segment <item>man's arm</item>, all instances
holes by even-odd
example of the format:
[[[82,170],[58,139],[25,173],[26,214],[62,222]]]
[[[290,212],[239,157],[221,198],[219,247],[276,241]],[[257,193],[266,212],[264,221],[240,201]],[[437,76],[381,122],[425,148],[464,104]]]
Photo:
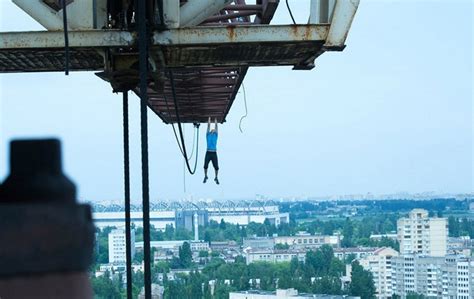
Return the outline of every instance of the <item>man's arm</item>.
[[[211,132],[210,131],[211,121],[211,117],[209,117],[208,120],[207,133]]]
[[[215,128],[216,134],[218,131],[218,125],[217,118],[215,118]]]

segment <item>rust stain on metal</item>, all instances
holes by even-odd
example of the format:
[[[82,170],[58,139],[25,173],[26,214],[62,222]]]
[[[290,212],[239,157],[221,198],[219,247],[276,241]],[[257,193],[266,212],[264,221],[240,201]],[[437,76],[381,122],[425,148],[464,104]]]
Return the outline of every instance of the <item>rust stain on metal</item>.
[[[293,38],[297,38],[298,36],[298,27],[299,29],[298,25],[291,25],[292,30],[292,34]]]
[[[311,27],[306,25],[305,28],[304,40],[311,40],[312,33],[311,31]]]
[[[235,30],[235,26],[227,26],[227,32],[229,39],[229,40],[233,42],[235,40],[236,34]]]

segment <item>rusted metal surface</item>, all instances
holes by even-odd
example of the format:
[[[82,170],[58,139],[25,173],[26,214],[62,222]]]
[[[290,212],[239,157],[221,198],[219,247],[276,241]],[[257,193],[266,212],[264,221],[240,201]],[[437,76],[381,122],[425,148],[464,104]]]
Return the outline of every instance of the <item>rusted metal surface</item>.
[[[224,122],[247,71],[250,64],[258,62],[255,58],[260,53],[257,48],[262,42],[263,34],[259,35],[259,29],[253,31],[248,27],[260,24],[268,24],[271,20],[278,4],[279,0],[257,0],[256,5],[247,5],[245,0],[233,0],[233,5],[229,5],[215,15],[203,20],[202,25],[210,23],[218,27],[198,27],[196,32],[192,29],[182,29],[175,31],[173,36],[166,36],[166,32],[160,35],[154,34],[154,42],[161,45],[152,50],[160,52],[153,55],[163,64],[172,68],[176,78],[175,83],[178,106],[172,105],[173,100],[169,81],[165,76],[162,84],[150,89],[150,106],[165,123],[171,123],[176,122],[176,113],[174,109],[178,109],[181,121],[187,123],[206,122],[208,117],[216,118],[220,122]],[[246,49],[244,43],[254,43]],[[231,48],[222,47],[226,42]],[[269,56],[269,51],[263,51]],[[220,65],[229,67],[215,67]],[[179,45],[180,41],[186,44]],[[263,29],[268,27],[259,27]]]
[[[6,73],[29,72],[47,72],[64,71],[65,56],[63,48],[53,48],[49,49],[36,49],[0,50],[0,73]],[[69,54],[70,56],[69,69],[72,71],[93,71],[102,70],[104,67],[104,61],[103,57],[96,49],[88,48],[76,48],[70,50]]]
[[[164,66],[176,68],[181,67],[226,66],[295,65],[320,50],[329,29],[328,25],[287,25],[285,26],[239,26],[174,29],[160,33],[156,32],[153,36],[152,56],[159,52],[165,59]],[[13,32],[0,34],[0,72],[22,72],[63,71],[64,65],[63,36],[61,32]],[[70,43],[71,70],[83,71],[104,70],[105,49],[121,49],[129,47],[134,49],[137,35],[129,32],[112,30],[95,30],[93,31],[79,31],[71,32],[69,39]],[[117,52],[114,56],[124,55]]]
[[[243,80],[247,68],[198,68],[188,69],[182,68],[180,69],[173,69],[174,80],[178,103],[178,111],[182,122],[190,123],[199,122],[207,122],[208,117],[216,118],[220,122],[225,121],[225,117],[235,96],[234,92]],[[170,82],[167,77],[162,86],[151,85],[148,91],[149,95],[150,108],[166,123],[171,123],[176,122],[176,114]]]
[[[176,29],[162,32],[155,32],[153,36],[153,45],[177,45],[181,46],[192,45],[204,45],[208,44],[223,45],[235,43],[277,43],[312,41],[325,41],[329,30],[329,24],[315,25],[279,25],[267,26],[263,25],[243,26],[229,24],[225,26],[200,27]]]
[[[332,16],[330,29],[327,38],[325,45],[326,49],[336,50],[340,50],[344,49],[347,36],[359,4],[360,0],[336,0],[336,2]]]
[[[85,31],[72,31],[68,33],[69,37],[69,48],[86,47],[94,48],[119,47],[131,47],[135,45],[137,38],[135,33],[125,31],[113,30],[89,30]],[[0,33],[0,50],[9,49],[30,49],[53,48],[64,48],[64,33],[61,31],[35,31],[33,32],[4,32]]]
[[[268,26],[280,0],[258,0],[252,4],[246,4],[245,0],[224,1],[220,4],[227,3],[222,10],[206,19],[198,26],[187,28],[171,28],[167,30],[153,32],[151,36],[149,87],[150,96],[149,105],[165,123],[171,123],[176,121],[169,79],[165,75],[165,70],[170,69],[176,74],[176,87],[179,113],[183,122],[205,122],[209,116],[218,118],[219,122],[224,122],[249,66],[268,66],[293,65],[295,69],[312,69],[316,58],[327,50],[342,50],[344,43],[358,4],[358,0],[337,0],[334,8],[326,7],[328,18],[332,17],[333,24],[314,23],[317,18],[313,17],[312,24]],[[111,83],[115,91],[134,90],[138,81],[137,52],[137,36],[133,32],[117,30],[91,30],[89,31],[70,31],[69,38],[71,57],[70,70],[101,71],[98,76]],[[62,31],[48,31],[46,32],[24,32],[0,33],[0,72],[21,72],[62,71],[64,67],[64,39]],[[181,7],[191,4],[187,1],[180,0]],[[328,4],[336,0],[327,0]],[[312,7],[320,6],[313,3]],[[334,10],[333,16],[328,15]]]

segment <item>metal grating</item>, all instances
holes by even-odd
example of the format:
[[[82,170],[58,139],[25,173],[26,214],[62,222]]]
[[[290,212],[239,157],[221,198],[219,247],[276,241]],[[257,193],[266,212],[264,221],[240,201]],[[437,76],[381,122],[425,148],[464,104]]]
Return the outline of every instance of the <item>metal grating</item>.
[[[6,50],[0,50],[0,73],[19,72],[50,72],[63,71],[65,67],[65,58],[64,49],[10,49]],[[70,48],[70,70],[77,71],[93,71],[102,70],[104,67],[104,60],[97,50],[84,48]]]
[[[166,123],[177,123],[176,107],[182,123],[202,123],[207,121],[208,117],[217,118],[217,122],[224,122],[248,69],[248,65],[259,62],[269,52],[256,44],[252,45],[233,44],[225,46],[217,44],[203,46],[195,45],[191,47],[169,46],[159,48],[166,66],[173,69],[174,78],[178,106],[174,106],[170,80],[165,75],[165,81],[161,89],[151,83],[149,90],[149,107]],[[230,26],[231,33],[234,27],[240,25],[269,24],[278,5],[279,0],[257,0],[257,5],[249,5],[243,0],[234,0],[232,5],[228,6],[218,14],[207,19],[201,26]],[[233,67],[215,67],[230,65]],[[201,67],[205,64],[209,67]],[[247,63],[240,63],[247,60]],[[251,16],[255,16],[252,21]]]

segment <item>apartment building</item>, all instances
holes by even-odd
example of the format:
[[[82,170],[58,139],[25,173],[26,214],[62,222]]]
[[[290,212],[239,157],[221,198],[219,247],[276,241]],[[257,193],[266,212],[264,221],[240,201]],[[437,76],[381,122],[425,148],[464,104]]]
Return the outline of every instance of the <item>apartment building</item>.
[[[392,258],[398,256],[399,254],[396,250],[387,247],[383,247],[376,250],[373,254],[360,259],[359,258],[359,262],[363,268],[367,270],[372,273],[376,290],[376,294],[377,298],[382,299],[386,299],[391,298],[393,294],[392,283]]]
[[[297,258],[300,261],[304,262],[306,255],[306,250],[295,250],[297,249],[289,250],[285,250],[263,249],[250,249],[248,250],[244,250],[247,265],[254,262],[268,262],[272,263],[283,262],[290,262],[293,258]]]
[[[125,229],[119,228],[120,229],[115,229],[110,232],[108,236],[108,243],[109,263],[114,264],[122,264],[126,263],[126,244]],[[133,260],[135,253],[135,246],[133,246],[135,243],[135,231],[133,228],[131,231],[131,255]]]
[[[231,292],[229,295],[229,299],[361,299],[357,296],[337,295],[312,294],[298,293],[298,291],[294,289],[278,289],[274,292],[268,291],[254,290],[235,292]]]
[[[447,218],[434,218],[428,216],[428,211],[421,209],[413,209],[407,218],[402,218],[397,221],[397,230],[398,240],[400,244],[400,254],[419,254],[431,256],[445,256],[447,252],[447,238],[448,234],[447,223]]]
[[[474,298],[474,261],[467,257],[460,255],[452,255],[444,257],[438,257],[414,255],[404,255],[406,256],[392,257],[392,263],[393,273],[392,277],[393,293],[404,298],[410,293],[417,293],[429,298],[463,299]]]

